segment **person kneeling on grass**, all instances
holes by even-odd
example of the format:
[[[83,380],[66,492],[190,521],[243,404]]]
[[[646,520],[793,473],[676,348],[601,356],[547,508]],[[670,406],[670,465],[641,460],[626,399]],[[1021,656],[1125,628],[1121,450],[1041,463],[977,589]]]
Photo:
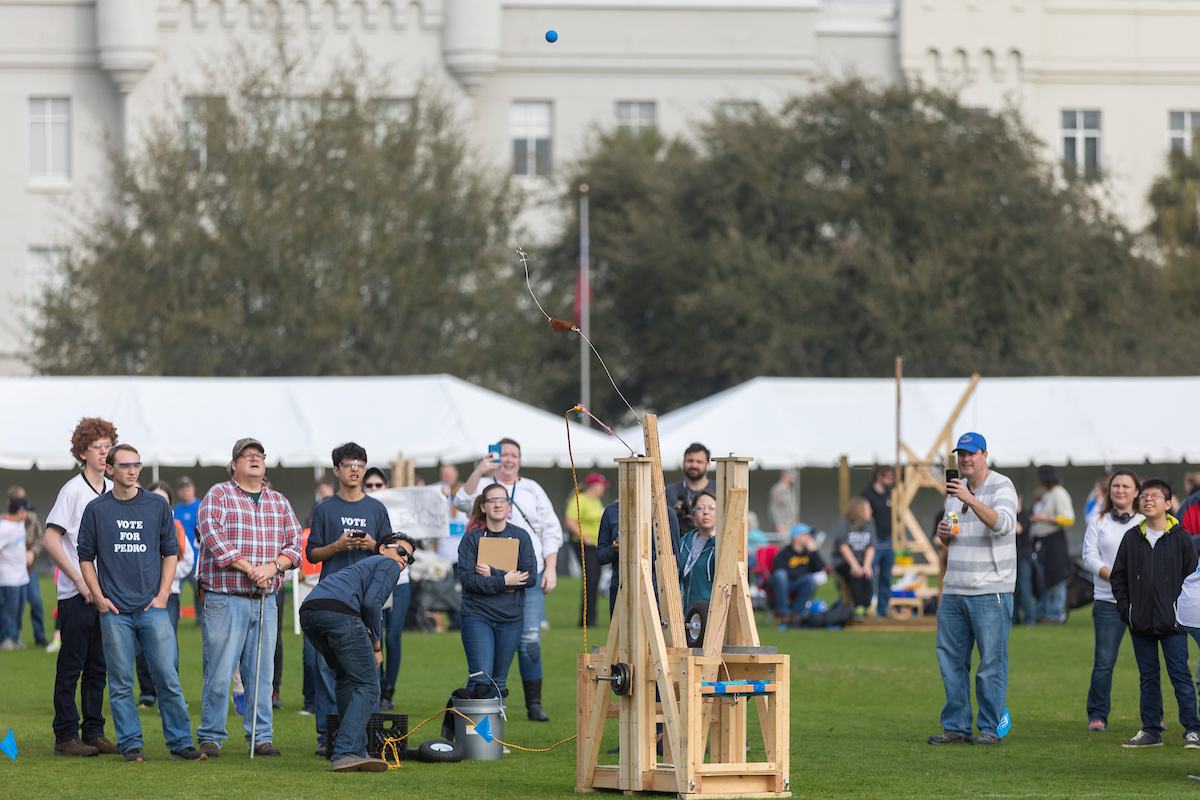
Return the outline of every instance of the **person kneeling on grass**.
[[[1185,581],[1197,569],[1197,553],[1191,538],[1169,512],[1172,494],[1169,484],[1156,478],[1143,482],[1136,507],[1146,518],[1124,534],[1109,576],[1120,619],[1128,625],[1141,679],[1140,709],[1143,729],[1122,745],[1128,748],[1162,745],[1163,711],[1158,650],[1160,645],[1179,708],[1179,721],[1184,729],[1185,748],[1200,749],[1200,718],[1197,714],[1197,698],[1189,670],[1187,635],[1176,619],[1176,605]]]
[[[300,609],[300,623],[305,636],[334,672],[339,728],[334,744],[330,769],[334,772],[381,772],[387,770],[387,762],[367,755],[366,729],[371,714],[379,704],[380,692],[378,669],[382,662],[381,643],[383,605],[392,592],[403,569],[410,563],[415,546],[413,539],[402,533],[383,534],[376,543],[375,554],[324,577],[310,593]]]
[[[176,568],[178,545],[171,507],[163,498],[140,488],[137,483],[142,465],[138,451],[127,444],[118,444],[108,452],[106,470],[113,481],[113,489],[96,499],[85,508],[79,528],[78,551],[81,572],[96,605],[107,662],[110,703],[118,740],[118,747],[127,762],[145,763],[141,725],[133,695],[135,645],[141,644],[158,697],[164,733],[172,760],[206,760],[206,756],[194,747],[191,725],[177,670],[177,645],[167,607]]]

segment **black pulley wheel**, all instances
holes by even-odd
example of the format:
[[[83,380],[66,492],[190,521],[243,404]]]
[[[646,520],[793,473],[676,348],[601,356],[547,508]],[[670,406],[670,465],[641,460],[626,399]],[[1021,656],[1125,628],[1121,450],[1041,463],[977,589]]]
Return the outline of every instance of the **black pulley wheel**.
[[[632,673],[628,664],[619,662],[611,666],[611,686],[615,695],[622,696],[628,694],[632,686]]]
[[[689,648],[702,648],[710,605],[705,601],[700,601],[690,607],[684,617],[684,625],[686,641]]]

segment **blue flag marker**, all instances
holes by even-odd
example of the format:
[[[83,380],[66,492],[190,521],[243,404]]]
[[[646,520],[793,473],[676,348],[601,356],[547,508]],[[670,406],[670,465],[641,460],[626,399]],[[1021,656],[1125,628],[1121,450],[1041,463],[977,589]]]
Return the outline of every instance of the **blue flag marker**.
[[[490,743],[493,741],[494,737],[490,729],[490,718],[485,716],[482,721],[476,724],[473,730],[476,734],[482,737],[486,742]]]
[[[1009,709],[1007,707],[999,723],[997,730],[997,734],[999,738],[1003,738],[1011,729],[1011,722]]]
[[[7,734],[0,743],[0,750],[12,760],[14,760],[18,754],[18,750],[12,728],[10,728]]]

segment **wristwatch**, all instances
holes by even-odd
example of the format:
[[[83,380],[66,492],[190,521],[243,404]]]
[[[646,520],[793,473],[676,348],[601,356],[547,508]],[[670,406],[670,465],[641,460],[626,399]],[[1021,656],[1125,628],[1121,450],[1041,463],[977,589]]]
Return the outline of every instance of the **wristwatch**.
[[[282,568],[277,559],[273,559],[272,563],[276,568],[277,572],[276,573],[277,575],[282,573],[285,571],[283,567]]]

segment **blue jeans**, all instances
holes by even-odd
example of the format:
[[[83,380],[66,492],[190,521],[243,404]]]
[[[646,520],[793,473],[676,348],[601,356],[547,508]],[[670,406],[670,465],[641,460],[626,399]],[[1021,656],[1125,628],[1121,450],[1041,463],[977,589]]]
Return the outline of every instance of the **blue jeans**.
[[[814,573],[807,573],[799,576],[793,580],[789,580],[787,570],[781,569],[772,573],[770,583],[777,614],[782,617],[794,613],[803,613],[806,603],[811,599],[817,588],[816,579]],[[790,602],[790,593],[795,593],[797,597],[794,606]]]
[[[1006,706],[1007,674],[1008,664],[1007,643],[1012,617],[1013,596],[1010,592],[977,596],[944,594],[937,613],[936,648],[938,663],[946,694],[946,703],[941,714],[942,729],[970,736],[972,729],[970,674],[973,647],[979,647],[979,662],[975,684],[978,712],[977,726],[980,732],[995,735]]]
[[[124,753],[143,746],[142,730],[133,695],[135,646],[139,643],[146,656],[154,684],[160,690],[158,707],[168,750],[176,751],[193,746],[190,717],[184,699],[177,670],[177,643],[167,610],[152,607],[146,610],[120,614],[106,612],[99,615],[107,663],[110,704],[120,751]]]
[[[1143,730],[1156,732],[1162,730],[1161,722],[1164,718],[1163,703],[1161,688],[1161,671],[1158,653],[1160,644],[1169,678],[1173,686],[1179,710],[1179,722],[1186,732],[1200,732],[1200,718],[1197,714],[1197,696],[1188,665],[1187,635],[1180,634],[1157,637],[1144,637],[1131,633],[1131,639],[1140,674],[1140,712]]]
[[[15,640],[19,634],[19,617],[21,610],[21,602],[25,590],[25,586],[0,586],[0,640]]]
[[[1095,634],[1094,662],[1090,687],[1087,698],[1087,712],[1089,722],[1101,721],[1107,724],[1110,708],[1110,699],[1113,668],[1117,660],[1119,649],[1127,627],[1120,619],[1115,603],[1098,600],[1093,603],[1093,619]]]
[[[303,677],[302,690],[304,707],[315,709],[316,699],[316,684],[317,652],[305,636],[302,647]]]
[[[153,702],[157,695],[156,686],[144,652],[139,644],[135,644],[137,674],[139,689],[139,701]],[[179,594],[170,594],[166,610],[170,618],[172,629],[176,636],[176,654],[173,665],[178,672],[178,659],[177,632],[180,609]]]
[[[545,619],[545,597],[541,585],[543,574],[539,570],[535,586],[525,589],[524,619],[519,641],[517,653],[520,674],[523,681],[542,680],[543,674],[540,645],[541,622]]]
[[[386,655],[381,675],[382,683],[392,686],[396,684],[402,660],[402,636],[404,624],[411,598],[411,583],[397,585],[393,592],[393,607],[385,613],[385,639]]]
[[[1014,596],[1014,609],[1013,624],[1023,624],[1030,626],[1035,624],[1034,601],[1032,587],[1032,580],[1034,568],[1034,562],[1027,559],[1019,559],[1017,563],[1017,575]]]
[[[463,615],[461,633],[469,673],[468,688],[472,690],[479,684],[493,685],[493,692],[487,696],[496,696],[495,689],[499,690],[500,697],[505,695],[507,676],[522,633],[523,622],[519,620],[499,624],[477,616]]]
[[[1045,568],[1041,562],[1035,562],[1035,567],[1038,572],[1043,589],[1036,605],[1035,614],[1037,619],[1049,618],[1064,623],[1067,617],[1066,610],[1066,599],[1067,581],[1063,580],[1051,586],[1046,586],[1044,578]]]
[[[326,720],[328,715],[337,713],[336,702],[336,681],[334,669],[321,657],[319,651],[315,657],[315,668],[313,673],[315,688],[315,724],[318,746],[324,745],[326,738]]]
[[[213,742],[221,746],[228,737],[226,723],[229,711],[229,691],[234,669],[239,667],[247,703],[247,711],[242,720],[247,742],[254,729],[256,745],[273,741],[271,690],[273,667],[272,660],[277,638],[276,602],[274,594],[268,594],[264,600],[209,592],[204,595],[204,624],[202,628],[204,676],[201,722],[195,735],[200,742]],[[261,656],[259,675],[257,709],[249,708],[255,696],[256,659]],[[264,604],[262,614],[261,653],[259,646],[260,603]]]
[[[887,617],[891,595],[892,584],[895,555],[890,541],[882,544],[877,541],[875,545],[875,555],[873,567],[873,572],[877,587],[876,598],[876,611],[877,617]]]
[[[330,610],[306,610],[301,613],[301,629],[321,657],[320,661],[332,669],[336,683],[336,710],[340,721],[332,757],[333,761],[350,757],[367,758],[366,728],[371,715],[378,706],[380,689],[373,648],[367,629],[359,617]]]
[[[46,643],[44,612],[40,591],[39,579],[36,570],[28,571],[29,582],[24,588],[21,606],[18,610],[17,621],[17,637],[19,638],[23,620],[23,604],[28,603],[30,607],[31,624],[33,631],[35,643]]]

